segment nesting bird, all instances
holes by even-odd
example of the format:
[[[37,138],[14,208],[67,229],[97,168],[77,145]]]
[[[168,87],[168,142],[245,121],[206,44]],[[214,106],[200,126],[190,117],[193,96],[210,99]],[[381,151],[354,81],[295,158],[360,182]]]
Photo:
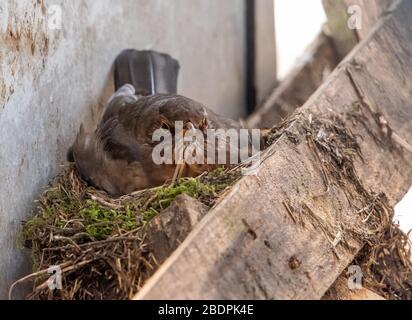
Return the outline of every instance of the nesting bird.
[[[208,129],[239,129],[240,125],[235,121],[220,116],[200,103],[185,97],[176,94],[178,65],[176,61],[169,56],[149,51],[142,51],[129,50],[122,53],[116,60],[115,81],[118,89],[108,102],[104,113],[95,131],[87,132],[81,127],[76,139],[69,153],[69,158],[74,161],[80,174],[88,183],[113,195],[127,194],[137,190],[160,185],[176,176],[178,164],[156,164],[153,160],[153,150],[159,142],[153,140],[153,135],[156,130],[168,130],[172,136],[176,134],[176,123],[182,123],[184,131],[196,129],[204,133],[205,137]],[[181,176],[196,176],[205,171],[210,169],[210,164],[185,164],[180,171]]]

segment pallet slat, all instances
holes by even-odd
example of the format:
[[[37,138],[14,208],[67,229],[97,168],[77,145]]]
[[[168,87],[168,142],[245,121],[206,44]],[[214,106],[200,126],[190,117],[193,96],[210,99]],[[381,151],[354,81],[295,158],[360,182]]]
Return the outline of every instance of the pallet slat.
[[[304,138],[300,135],[302,122],[337,113],[351,112],[353,104],[364,98],[387,120],[396,134],[408,142],[412,141],[412,92],[409,79],[412,72],[412,19],[412,2],[408,0],[397,1],[397,7],[379,22],[379,26],[337,69],[303,107],[300,114],[291,122],[287,134],[283,134],[267,152],[268,157],[262,164],[258,176],[246,176],[239,181],[230,192],[200,223],[137,295],[135,299],[320,299],[350,262],[363,244],[349,236],[347,240],[352,248],[333,246],[322,230],[310,224],[303,227],[293,221],[285,205],[294,199],[304,203],[320,219],[334,225],[357,214],[342,189],[334,187],[321,197],[317,196],[325,189],[324,176],[319,168],[319,161]],[[412,183],[412,158],[410,153],[397,151],[378,144],[369,133],[373,128],[355,125],[347,119],[344,124],[358,137],[363,159],[356,159],[355,166],[360,180],[367,190],[386,193],[391,206],[400,200]],[[347,70],[353,70],[351,78]]]
[[[328,20],[328,26],[330,30],[340,57],[343,58],[361,41],[367,37],[385,11],[393,4],[394,0],[323,0],[323,3]],[[355,23],[355,19],[359,19],[359,29],[353,29],[349,28],[348,21]],[[352,11],[348,10],[351,6],[354,10]],[[360,8],[360,12],[356,11]]]
[[[332,40],[322,31],[306,50],[301,58],[301,62],[283,79],[278,87],[271,93],[260,107],[250,116],[246,120],[246,126],[250,128],[269,128],[279,123],[295,110],[298,107],[302,106],[323,82],[326,76],[335,68],[338,63],[338,59],[332,44]]]

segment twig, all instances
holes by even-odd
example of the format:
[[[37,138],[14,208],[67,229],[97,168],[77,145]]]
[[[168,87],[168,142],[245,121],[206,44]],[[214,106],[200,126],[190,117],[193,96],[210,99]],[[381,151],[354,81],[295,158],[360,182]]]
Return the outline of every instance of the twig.
[[[28,275],[16,281],[10,286],[8,296],[9,300],[12,300],[12,292],[15,286],[20,283],[24,282],[30,279],[44,274],[48,274],[48,270],[50,269],[44,269],[39,271]],[[59,265],[57,266],[61,268],[67,265],[70,265],[71,262],[66,262]]]
[[[322,175],[324,183],[326,190],[321,194],[313,197],[317,198],[321,197],[329,193],[330,189],[330,182],[327,174],[322,160],[319,154],[316,146],[313,140],[312,136],[308,136],[308,141],[311,146],[311,148],[313,151],[317,160],[318,160],[319,164],[321,168]]]
[[[295,224],[297,224],[297,222],[294,216],[290,207],[289,206],[286,201],[283,201],[282,203],[289,215]]]
[[[96,201],[102,205],[112,209],[120,209],[122,206],[111,203],[108,202],[94,195],[89,193],[90,196],[92,200]]]

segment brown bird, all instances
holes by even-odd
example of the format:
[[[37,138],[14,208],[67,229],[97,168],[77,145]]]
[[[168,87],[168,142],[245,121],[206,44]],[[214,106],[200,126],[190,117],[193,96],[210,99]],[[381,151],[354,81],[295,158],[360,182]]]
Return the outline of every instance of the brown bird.
[[[132,79],[122,79],[124,63],[120,63],[119,71],[116,76],[117,87],[123,84],[110,99],[100,122],[95,131],[88,133],[81,127],[75,142],[69,152],[69,159],[75,162],[77,168],[81,175],[88,183],[113,195],[127,194],[137,190],[160,185],[176,177],[176,172],[180,169],[180,175],[187,176],[195,176],[214,167],[207,164],[187,164],[177,168],[176,163],[170,164],[156,164],[152,159],[153,149],[160,143],[152,140],[153,134],[157,129],[168,130],[174,138],[176,121],[181,121],[185,132],[191,129],[198,129],[206,135],[206,129],[240,129],[239,122],[219,116],[202,104],[188,98],[175,94],[161,94],[157,93],[146,96],[138,95],[162,91],[153,89],[153,81],[148,81],[149,84],[142,84],[142,64],[146,70],[156,70],[156,64],[150,68],[142,57],[142,52],[135,51],[129,52],[126,57],[128,67],[132,65],[132,74],[140,74],[140,83],[138,93],[133,85],[122,83],[127,81],[137,83]],[[177,86],[173,83],[177,77],[168,80],[161,77],[166,84],[163,91],[174,91]],[[153,63],[153,57],[158,58],[157,53],[149,52],[144,52],[143,58],[150,54],[150,63]],[[163,71],[158,71],[155,75],[159,77]],[[130,59],[135,62],[135,67],[130,63]],[[145,79],[155,78],[152,74]],[[141,61],[136,64],[136,57]],[[166,87],[172,81],[171,87]],[[170,79],[170,72],[166,75]]]

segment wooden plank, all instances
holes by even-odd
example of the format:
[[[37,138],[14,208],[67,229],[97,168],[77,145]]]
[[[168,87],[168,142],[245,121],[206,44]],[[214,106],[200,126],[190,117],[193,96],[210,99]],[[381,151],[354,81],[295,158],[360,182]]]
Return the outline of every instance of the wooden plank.
[[[327,31],[323,31],[305,51],[301,58],[302,63],[299,63],[292,71],[268,97],[261,105],[261,107],[245,120],[246,127],[255,128],[268,128],[279,123],[289,115],[297,108],[303,105],[322,83],[325,78],[358,42],[366,38],[378,20],[394,1],[392,0],[324,0],[324,6],[329,19],[329,26]],[[348,9],[349,5],[358,5],[362,10],[362,28],[358,30],[349,30],[347,23],[349,18]]]
[[[276,59],[277,55],[276,48],[275,23],[274,8],[274,4],[273,0],[262,0],[258,1],[255,1],[255,23],[256,59],[256,93],[257,105],[261,105],[263,101],[273,90],[277,84],[277,63]]]
[[[323,82],[326,75],[335,68],[339,61],[362,40],[369,34],[378,20],[393,2],[392,0],[324,0],[324,6],[328,16],[329,24],[328,32],[332,35],[326,35],[324,31],[319,35],[303,54],[301,59],[303,62],[297,65],[294,69],[268,97],[261,105],[259,109],[246,119],[246,125],[251,128],[267,128],[279,123],[289,115],[298,107],[302,106]],[[358,5],[362,10],[362,28],[358,30],[350,30],[347,25],[349,17],[348,8],[351,5]]]
[[[412,183],[412,153],[399,151],[393,143],[378,143],[382,127],[369,116],[369,107],[380,112],[380,120],[385,119],[390,125],[398,141],[412,141],[412,94],[410,78],[412,71],[412,1],[397,1],[397,7],[379,22],[379,27],[345,60],[287,125],[287,129],[263,155],[264,159],[256,176],[244,176],[232,189],[205,217],[137,295],[135,299],[320,299],[351,261],[363,243],[353,236],[354,230],[343,233],[346,245],[341,245],[342,227],[349,228],[350,222],[357,221],[364,203],[351,202],[360,188],[371,197],[382,192],[386,194],[390,206],[400,200]],[[338,182],[322,168],[326,161],[325,155],[319,155],[306,137],[305,126],[330,119],[335,120],[339,114],[346,133],[351,132],[357,139],[362,157],[353,155],[354,168],[359,178],[358,183],[352,185],[346,178]],[[333,139],[337,136],[320,128],[316,134],[318,138]],[[352,117],[355,109],[365,116],[363,124]],[[334,172],[344,174],[348,168]],[[382,207],[381,216],[386,211]],[[299,206],[305,210],[296,210]]]
[[[361,41],[366,38],[386,10],[393,4],[394,0],[323,0],[323,3],[328,20],[328,26],[330,30],[340,57],[343,58]],[[356,18],[359,19],[359,29],[353,29],[349,28],[348,22],[351,18],[352,23]],[[357,18],[357,10],[360,9],[360,13],[359,18]],[[354,11],[348,11],[351,6],[356,10]]]
[[[301,61],[280,84],[264,102],[259,109],[254,112],[246,121],[246,126],[252,128],[269,128],[279,123],[295,110],[298,107],[302,106],[323,82],[325,78],[339,63],[330,38],[322,31],[315,40],[306,50],[300,59]]]
[[[341,292],[339,298],[339,300],[370,300],[377,301],[386,300],[386,299],[379,295],[365,288],[363,288],[358,290]]]
[[[361,288],[352,290],[349,288],[347,278],[342,274],[328,291],[326,295],[321,300],[386,300],[385,298],[366,288]]]
[[[171,205],[171,206],[161,212],[147,224],[144,230],[146,238],[146,243],[148,247],[148,251],[155,257],[156,262],[160,265],[165,261],[187,236],[193,229],[196,224],[205,216],[209,209],[208,207],[197,200],[186,195],[179,195]],[[154,273],[155,269],[150,271]]]

